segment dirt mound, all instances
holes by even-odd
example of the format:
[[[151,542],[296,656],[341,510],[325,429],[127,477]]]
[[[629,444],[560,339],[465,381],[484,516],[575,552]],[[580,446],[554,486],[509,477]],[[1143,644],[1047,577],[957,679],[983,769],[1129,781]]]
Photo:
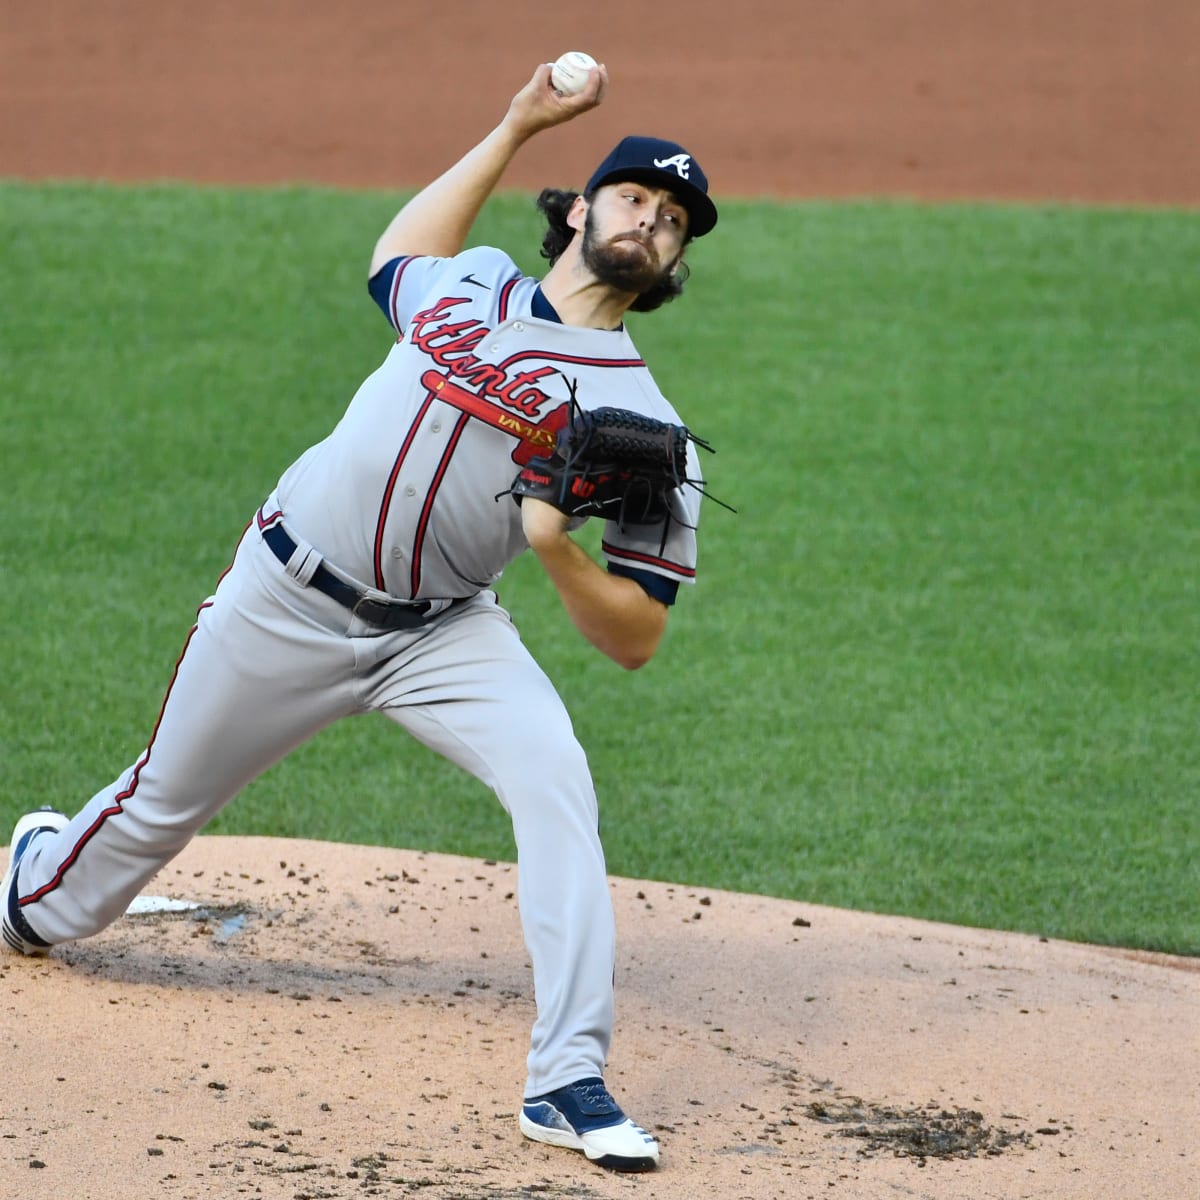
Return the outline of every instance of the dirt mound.
[[[533,1007],[531,973],[520,937],[514,865],[404,851],[274,839],[200,837],[154,881],[147,894],[178,904],[127,917],[94,940],[58,948],[48,960],[0,957],[6,1052],[0,1142],[12,1195],[99,1199],[250,1194],[292,1200],[358,1196],[503,1197],[531,1195],[780,1198],[836,1195],[1105,1200],[1186,1193],[1194,1181],[1200,975],[1191,960],[1140,961],[1097,948],[628,879],[611,880],[619,927],[618,1029],[608,1078],[615,1092],[663,1144],[661,1170],[636,1182],[600,1171],[573,1153],[527,1143],[515,1128]]]

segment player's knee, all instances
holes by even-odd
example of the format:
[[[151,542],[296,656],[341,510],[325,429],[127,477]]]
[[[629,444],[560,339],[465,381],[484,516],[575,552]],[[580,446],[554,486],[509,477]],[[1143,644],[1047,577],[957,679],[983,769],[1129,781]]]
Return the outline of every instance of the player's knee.
[[[538,780],[548,786],[564,786],[578,780],[590,780],[590,770],[585,750],[569,730],[555,733],[548,732],[543,736],[536,736],[529,741],[526,751],[519,756],[517,769],[523,777]]]
[[[594,791],[586,753],[576,738],[569,733],[532,737],[516,754],[506,756],[506,766],[497,782],[497,792],[507,808],[514,813],[528,805],[536,809],[553,802],[569,808],[594,808]]]

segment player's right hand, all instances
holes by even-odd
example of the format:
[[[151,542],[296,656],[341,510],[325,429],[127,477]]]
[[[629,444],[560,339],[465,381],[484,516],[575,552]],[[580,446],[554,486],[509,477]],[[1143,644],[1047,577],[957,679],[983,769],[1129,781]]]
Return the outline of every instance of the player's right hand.
[[[528,137],[541,130],[560,124],[596,107],[602,102],[608,83],[607,68],[602,64],[589,71],[589,79],[583,90],[572,96],[561,96],[551,85],[552,63],[543,63],[538,66],[529,82],[514,96],[505,119],[515,133],[522,138]]]

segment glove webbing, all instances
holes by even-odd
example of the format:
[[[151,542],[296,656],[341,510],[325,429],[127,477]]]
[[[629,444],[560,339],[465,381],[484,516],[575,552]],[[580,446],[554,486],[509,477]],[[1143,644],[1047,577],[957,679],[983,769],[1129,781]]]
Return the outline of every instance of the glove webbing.
[[[714,446],[684,426],[668,424],[632,410],[608,407],[584,411],[576,400],[576,382],[568,380],[571,405],[565,458],[571,468],[579,458],[618,464],[627,469],[661,473],[674,490],[688,486],[735,514],[736,509],[709,493],[702,482],[687,477],[687,442],[692,442],[710,453],[715,453]],[[617,523],[623,532],[626,525],[626,513],[637,484],[646,489],[646,503],[654,496],[653,483],[648,477],[636,475],[623,497]],[[659,552],[664,553],[672,520],[694,529],[675,514],[667,501]]]

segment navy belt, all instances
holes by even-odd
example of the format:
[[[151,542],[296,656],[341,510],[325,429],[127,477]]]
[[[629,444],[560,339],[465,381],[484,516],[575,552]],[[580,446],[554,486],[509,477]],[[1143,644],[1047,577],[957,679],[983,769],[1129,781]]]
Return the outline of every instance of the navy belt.
[[[410,602],[384,601],[370,597],[332,573],[322,563],[311,577],[309,584],[371,624],[387,630],[410,629],[422,626],[429,619],[431,604],[427,601]],[[275,524],[262,531],[263,540],[282,564],[287,565],[296,550],[296,543],[281,525]],[[456,599],[453,604],[461,603],[463,599]]]

